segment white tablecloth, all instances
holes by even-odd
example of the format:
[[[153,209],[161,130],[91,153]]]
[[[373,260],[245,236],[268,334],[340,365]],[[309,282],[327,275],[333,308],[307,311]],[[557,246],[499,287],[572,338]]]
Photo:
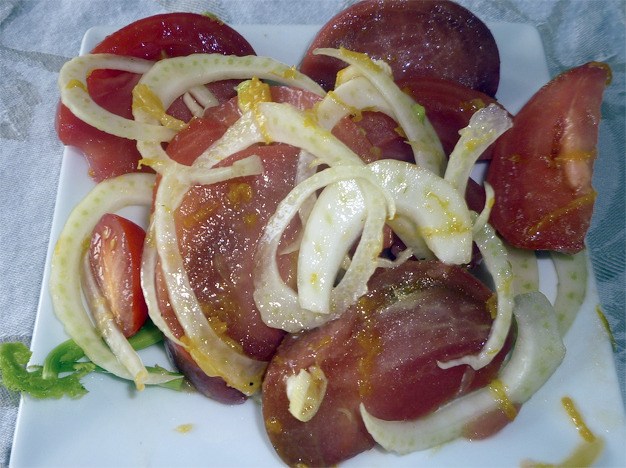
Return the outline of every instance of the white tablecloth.
[[[78,52],[83,33],[91,26],[106,24],[122,25],[148,15],[170,11],[213,12],[232,25],[251,23],[284,24],[322,24],[349,2],[337,0],[154,0],[112,0],[100,1],[78,0],[0,0],[0,298],[0,341],[31,341],[48,242],[63,147],[55,135],[53,117],[58,98],[56,79],[62,64]],[[613,82],[606,92],[600,141],[600,157],[596,164],[594,181],[599,194],[588,242],[603,309],[609,319],[617,344],[616,357],[623,395],[626,356],[624,343],[625,279],[625,241],[624,108],[625,6],[622,0],[458,0],[486,21],[503,21],[534,24],[543,40],[551,75],[591,60],[608,62],[613,68]],[[8,464],[19,397],[0,388],[0,466]]]

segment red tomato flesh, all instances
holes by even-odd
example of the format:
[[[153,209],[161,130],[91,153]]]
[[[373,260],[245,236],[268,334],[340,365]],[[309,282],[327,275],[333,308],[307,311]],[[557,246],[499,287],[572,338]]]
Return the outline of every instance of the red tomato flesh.
[[[467,9],[450,1],[418,0],[365,0],[356,3],[333,17],[316,35],[301,64],[301,71],[311,77],[328,90],[334,87],[336,73],[347,65],[337,59],[312,54],[316,48],[326,47],[337,48],[341,47],[368,54],[373,58],[385,60],[391,67],[396,80],[409,77],[426,76],[449,79],[492,96],[496,93],[499,84],[500,64],[499,52],[492,34],[483,22]]]
[[[398,81],[398,86],[416,101],[425,108],[426,115],[437,133],[442,143],[444,150],[447,155],[451,153],[460,137],[459,131],[467,126],[473,114],[478,110],[492,104],[501,105],[491,96],[453,81],[439,78],[427,77],[402,79]],[[490,147],[482,154],[480,159],[490,159],[492,147]]]
[[[134,335],[144,324],[148,315],[140,280],[141,260],[145,235],[145,231],[139,226],[126,218],[113,214],[105,214],[94,228],[91,239],[89,251],[89,263],[99,289],[106,300],[118,326],[126,338]]]
[[[610,70],[606,64],[592,62],[570,70],[558,76],[536,93],[514,118],[514,125],[496,143],[486,179],[495,189],[495,203],[491,216],[491,223],[508,242],[517,247],[538,250],[551,250],[566,253],[574,253],[584,248],[584,239],[591,220],[595,195],[591,180],[596,151],[602,96],[610,76]]]
[[[111,53],[153,60],[158,60],[165,57],[185,56],[194,53],[216,53],[241,56],[255,54],[252,46],[236,31],[220,21],[207,16],[189,13],[169,13],[141,19],[111,34],[93,49],[92,53]],[[122,138],[102,132],[76,118],[66,107],[60,103],[56,118],[56,130],[61,141],[66,145],[76,147],[84,153],[89,164],[91,177],[99,181],[122,174],[136,171],[140,157],[135,141]],[[139,75],[110,70],[95,70],[88,78],[88,88],[93,100],[106,110],[131,119],[132,90],[139,79]],[[209,88],[220,98],[228,98],[234,95],[233,82],[220,82]],[[177,118],[188,121],[192,115],[184,105],[177,101],[167,110]]]
[[[269,439],[287,465],[331,466],[372,447],[374,442],[363,425],[358,406],[363,403],[369,412],[380,418],[390,420],[411,420],[432,412],[451,399],[487,384],[497,373],[507,350],[500,353],[488,366],[476,372],[467,365],[442,370],[436,363],[479,351],[487,338],[492,320],[486,306],[492,292],[463,269],[433,261],[410,261],[397,268],[377,272],[370,283],[369,292],[341,317],[316,329],[286,337],[269,366],[263,384],[263,415]],[[302,422],[290,415],[285,383],[289,377],[311,366],[320,367],[328,380],[326,393],[316,414],[307,422]]]

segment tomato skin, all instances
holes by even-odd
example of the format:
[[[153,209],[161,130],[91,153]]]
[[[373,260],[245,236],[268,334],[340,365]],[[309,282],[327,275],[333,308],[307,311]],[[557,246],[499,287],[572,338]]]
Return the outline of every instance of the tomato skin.
[[[610,69],[604,64],[591,62],[569,70],[555,78],[536,93],[514,118],[514,125],[496,143],[486,179],[495,189],[495,203],[491,216],[491,223],[508,242],[519,248],[574,253],[584,249],[584,239],[590,223],[595,195],[591,180],[598,138],[598,129],[603,92],[610,77]]]
[[[441,77],[452,80],[494,96],[498,87],[500,76],[500,61],[499,52],[493,36],[485,24],[470,11],[452,1],[426,0],[363,0],[350,6],[330,19],[318,33],[309,48],[301,64],[301,71],[310,76],[327,90],[333,88],[337,71],[346,65],[335,58],[312,54],[313,50],[320,47],[345,48],[369,54],[372,58],[384,59],[391,67],[396,81],[405,77],[424,76]]]
[[[245,55],[255,53],[249,43],[236,31],[224,23],[214,18],[199,14],[178,12],[153,15],[139,20],[128,25],[108,36],[93,49],[93,53],[112,53],[120,55],[127,55],[149,59],[158,59],[162,53],[170,57],[210,51],[215,53],[226,54]]]
[[[244,403],[247,399],[246,395],[233,388],[227,386],[224,380],[219,377],[210,377],[199,368],[189,353],[182,347],[169,339],[165,338],[164,342],[166,351],[168,356],[175,366],[196,389],[205,396],[221,403],[234,405]]]
[[[143,325],[147,319],[148,313],[141,286],[140,274],[142,253],[145,236],[145,231],[138,225],[127,219],[115,214],[105,214],[93,229],[89,250],[89,263],[97,285],[106,300],[118,326],[126,338],[134,335]]]
[[[252,47],[238,32],[221,22],[203,15],[188,13],[168,13],[141,19],[109,35],[93,49],[91,53],[111,53],[153,60],[158,60],[164,57],[184,56],[194,53],[215,53],[241,55],[251,55],[255,53]],[[64,105],[60,104],[57,113],[55,126],[59,138],[65,145],[74,146],[84,153],[90,167],[89,175],[95,180],[99,181],[122,174],[136,171],[140,155],[136,148],[136,142],[102,132],[76,118]],[[96,103],[109,111],[127,118],[132,118],[132,90],[139,79],[139,75],[111,70],[94,70],[90,75],[87,82],[90,94]],[[177,118],[187,121],[192,117],[187,108],[176,101],[168,111]],[[217,90],[217,98],[228,98],[234,95],[232,83],[226,86],[216,85],[210,89]]]

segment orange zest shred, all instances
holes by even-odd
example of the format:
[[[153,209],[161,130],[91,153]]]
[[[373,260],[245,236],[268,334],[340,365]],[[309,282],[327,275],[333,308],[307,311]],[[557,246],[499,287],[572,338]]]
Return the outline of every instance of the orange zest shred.
[[[139,84],[132,90],[133,102],[132,104],[133,110],[139,109],[145,112],[160,122],[163,126],[176,131],[180,131],[187,126],[185,122],[167,114],[163,104],[159,98],[147,84]]]
[[[601,323],[606,331],[610,341],[613,351],[615,352],[617,348],[617,344],[609,323],[605,315],[599,305],[597,305],[595,310],[599,318]]]
[[[568,415],[571,419],[578,431],[581,437],[587,442],[593,442],[596,438],[596,437],[586,424],[582,416],[576,407],[573,401],[570,397],[563,397],[561,400],[562,404]]]
[[[504,384],[498,379],[494,379],[489,385],[488,387],[492,394],[500,409],[509,420],[514,420],[517,415],[518,411],[514,404],[509,398],[506,392]]]
[[[587,161],[595,159],[597,155],[597,149],[593,149],[589,151],[576,150],[574,151],[568,151],[563,154],[559,154],[558,156],[554,158],[554,161],[560,162],[579,161]]]
[[[596,436],[589,428],[571,398],[566,396],[560,400],[566,412],[575,426],[583,441],[577,445],[569,456],[564,460],[558,463],[547,463],[525,460],[520,464],[524,468],[546,468],[585,467],[592,466],[599,457],[604,448],[604,439]]]
[[[552,211],[544,216],[535,224],[526,229],[526,234],[530,237],[538,235],[544,228],[547,225],[553,224],[557,220],[571,212],[577,210],[586,205],[594,203],[597,193],[594,191],[590,191],[592,192],[576,198],[567,204]]]
[[[251,111],[262,135],[265,143],[270,144],[272,140],[265,126],[265,116],[258,110],[258,104],[264,102],[271,102],[272,98],[269,85],[263,82],[256,77],[243,82],[237,87],[238,106],[242,113]]]

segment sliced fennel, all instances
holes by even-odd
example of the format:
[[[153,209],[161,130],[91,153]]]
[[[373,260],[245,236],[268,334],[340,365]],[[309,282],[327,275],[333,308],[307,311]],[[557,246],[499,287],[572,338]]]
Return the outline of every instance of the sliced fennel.
[[[467,364],[476,370],[488,365],[503,347],[510,329],[512,320],[514,298],[512,272],[507,257],[506,247],[489,224],[484,224],[481,229],[475,229],[474,240],[480,251],[488,270],[492,276],[495,283],[497,295],[497,312],[487,341],[480,352],[476,355],[470,355],[446,362],[439,362],[439,367],[448,368],[456,365]]]
[[[92,54],[77,57],[67,62],[62,68],[59,75],[58,84],[60,89],[62,102],[69,108],[76,117],[98,129],[123,138],[161,142],[171,140],[176,132],[153,122],[147,123],[121,117],[106,110],[93,101],[87,89],[87,77],[91,71],[98,69],[111,69],[143,74],[152,68],[153,62],[141,59],[110,54]]]
[[[139,84],[146,85],[161,102],[164,108],[168,108],[173,101],[187,91],[197,86],[216,81],[231,79],[247,79],[255,77],[305,89],[319,95],[325,94],[322,88],[312,80],[292,67],[279,62],[269,57],[251,56],[240,57],[236,56],[225,56],[221,54],[193,54],[188,56],[165,59],[158,62],[141,78]],[[139,115],[147,117],[139,106],[135,110],[135,119]]]
[[[262,131],[270,137],[272,141],[286,143],[304,149],[324,163],[333,166],[340,164],[351,164],[357,166],[364,165],[363,161],[346,145],[334,136],[329,130],[322,127],[308,114],[286,104],[267,102],[259,104],[258,108],[263,117]]]
[[[507,400],[513,404],[524,404],[546,382],[562,361],[565,351],[558,329],[553,307],[545,296],[539,292],[533,292],[520,295],[515,298],[515,316],[518,327],[518,336],[510,358],[501,371],[498,378],[504,389]],[[365,406],[361,403],[360,410],[367,430],[378,443],[386,449],[402,454],[434,447],[463,436],[465,429],[484,415],[501,410],[501,403],[488,386],[452,401],[429,415],[414,421],[386,421],[376,418],[367,412]]]
[[[152,96],[155,101],[159,102],[162,109],[167,109],[174,100],[188,91],[197,96],[200,85],[215,81],[229,79],[247,79],[255,77],[301,88],[319,95],[324,95],[323,89],[312,80],[293,68],[268,57],[246,56],[247,57],[227,56],[219,54],[192,54],[192,55],[161,60],[142,77],[139,84],[146,87],[144,93]],[[139,150],[143,158],[156,164],[173,164],[167,154],[156,141],[148,138],[137,138]],[[133,98],[133,114],[136,120],[145,124],[159,125],[159,121],[140,101]],[[256,141],[247,144],[244,148]]]
[[[394,112],[394,116],[409,140],[408,143],[412,146],[416,164],[438,175],[442,175],[445,165],[445,155],[440,141],[434,129],[426,117],[422,107],[400,89],[393,80],[392,76],[387,72],[387,68],[374,61],[365,54],[353,52],[343,48],[339,49],[322,48],[314,50],[314,54],[325,55],[339,59],[349,64],[368,80],[380,93]]]
[[[329,287],[324,292],[327,298],[320,300],[321,304],[329,303],[329,311],[317,312],[301,308],[297,293],[282,280],[276,260],[278,249],[282,234],[307,198],[320,188],[343,180],[362,179],[372,185],[371,190],[378,192],[376,177],[366,167],[360,166],[339,165],[317,173],[296,186],[280,204],[266,226],[255,253],[255,269],[253,275],[255,288],[254,295],[255,302],[265,323],[270,326],[292,332],[316,327],[340,315],[351,301],[343,297],[348,291],[337,297]],[[326,253],[327,263],[308,275],[315,273],[321,278],[325,276],[335,278],[349,245],[340,242],[337,249],[329,249]],[[377,204],[378,200],[353,198],[355,209],[350,211],[350,206],[344,206],[345,227],[350,230],[356,230],[360,226],[362,213],[358,205],[364,201]],[[393,200],[383,192],[382,199],[386,201],[386,206],[365,207],[366,216],[383,216],[394,211]],[[319,210],[313,210],[306,225],[322,225],[327,222],[327,212],[322,206]],[[381,225],[379,230],[374,229],[361,238],[361,242],[373,242],[364,250],[378,249],[376,240],[383,230]],[[356,269],[365,268],[372,269],[366,253],[358,263],[352,263],[350,267]],[[306,262],[309,255],[315,256],[320,253],[314,245],[302,247]],[[365,284],[368,278],[361,276],[361,281]],[[367,218],[363,225],[367,225]]]
[[[93,319],[98,330],[113,353],[133,377],[137,389],[142,391],[145,387],[145,383],[148,373],[141,359],[126,338],[117,324],[112,312],[108,306],[108,302],[101,292],[97,284],[89,263],[88,253],[83,254],[83,266],[81,274],[84,295],[87,301]]]
[[[314,312],[330,313],[330,296],[344,258],[358,238],[366,222],[367,208],[363,195],[354,180],[346,180],[329,185],[322,191],[307,218],[300,244],[297,271],[297,287],[300,307]],[[303,200],[303,205],[308,200]]]
[[[423,251],[422,239],[439,260],[445,263],[463,264],[471,261],[472,239],[472,220],[464,199],[453,186],[430,171],[415,165],[394,160],[382,160],[371,163],[368,167],[376,176],[380,185],[393,196],[396,207],[396,217],[388,223],[405,244],[415,252]]]
[[[162,316],[156,291],[156,268],[158,257],[154,237],[154,230],[152,222],[147,231],[142,254],[141,275],[141,287],[148,310],[148,314],[151,320],[154,324],[168,339],[181,346],[184,344],[175,336]]]
[[[560,331],[562,336],[566,334],[576,317],[585,298],[587,289],[587,259],[586,250],[580,252],[572,255],[568,255],[554,252],[550,254],[556,269],[557,277],[557,294],[554,304]]]
[[[480,232],[489,221],[489,217],[492,209],[495,202],[495,192],[492,187],[489,183],[485,182],[484,184],[485,196],[485,205],[483,209],[479,215],[475,218],[473,229],[474,233]],[[463,192],[459,190],[459,193],[465,193]]]
[[[355,303],[368,290],[367,283],[377,267],[377,260],[383,248],[383,228],[388,217],[393,217],[395,208],[394,204],[385,204],[385,197],[380,195],[381,190],[379,186],[370,183],[366,181],[357,181],[358,185],[366,204],[367,214],[359,242],[349,264],[346,269],[341,279],[331,294],[331,306],[333,310],[342,312]]]
[[[460,130],[460,137],[449,157],[444,178],[457,188],[461,194],[464,194],[471,171],[475,163],[481,155],[498,137],[512,126],[512,120],[506,111],[494,103],[487,107],[480,109],[473,114],[467,127]]]
[[[255,284],[255,301],[266,324],[292,332],[315,327],[339,315],[366,291],[367,281],[378,264],[378,256],[382,248],[381,238],[385,215],[393,218],[388,222],[393,226],[396,218],[409,220],[413,229],[405,234],[406,239],[423,238],[442,261],[466,264],[471,258],[472,227],[470,215],[462,198],[452,186],[429,171],[408,163],[387,160],[374,162],[365,167],[348,165],[335,166],[316,174],[297,186],[280,204],[265,229],[256,251]],[[298,293],[284,283],[278,270],[276,256],[282,234],[303,203],[318,189],[331,183],[317,201],[308,219],[301,245],[298,267]],[[335,285],[341,263],[362,227],[361,239],[351,263],[340,283]],[[344,182],[341,186],[337,181],[363,179],[362,184]],[[379,193],[388,198],[386,212]],[[339,228],[345,237],[336,235]],[[326,198],[335,199],[335,206]]]
[[[190,172],[195,172],[199,169],[208,169],[235,153],[243,150],[254,144],[263,142],[263,135],[257,124],[253,111],[248,111],[241,116],[233,125],[229,127],[223,135],[201,154],[196,159]]]
[[[46,357],[43,364],[43,379],[56,378],[62,372],[73,371],[75,366],[85,364],[85,362],[77,362],[85,357],[85,353],[71,338],[55,347]],[[161,342],[163,338],[163,334],[152,324],[147,322],[138,332],[128,339],[128,341],[135,351],[141,350]],[[107,371],[96,366],[95,370]]]
[[[204,86],[197,86],[193,87],[183,95],[183,101],[195,118],[203,116],[206,110],[219,104],[219,102],[215,96]]]
[[[286,391],[289,402],[289,412],[298,420],[304,422],[311,420],[318,410],[324,398],[326,392],[328,381],[322,369],[317,366],[312,366],[307,369],[302,369],[296,374],[289,376],[286,381]]]
[[[539,290],[539,269],[536,254],[534,250],[522,249],[507,245],[508,257],[513,271],[514,291],[515,295]]]
[[[121,176],[101,182],[76,206],[70,215],[57,241],[51,260],[50,291],[54,310],[69,336],[80,346],[91,361],[111,373],[125,379],[134,380],[134,376],[122,365],[101,338],[83,305],[80,281],[81,260],[83,253],[83,246],[87,245],[93,229],[102,215],[108,212],[114,212],[128,205],[149,205],[152,200],[152,192],[155,178],[151,175],[134,173]],[[148,374],[145,384],[157,384],[173,379],[170,376]]]
[[[364,76],[357,76],[338,86],[333,91],[329,91],[323,99],[316,107],[316,113],[319,123],[325,128],[332,128],[346,115],[356,115],[365,110],[382,112],[390,117],[395,119],[395,113],[392,108],[377,89]]]

